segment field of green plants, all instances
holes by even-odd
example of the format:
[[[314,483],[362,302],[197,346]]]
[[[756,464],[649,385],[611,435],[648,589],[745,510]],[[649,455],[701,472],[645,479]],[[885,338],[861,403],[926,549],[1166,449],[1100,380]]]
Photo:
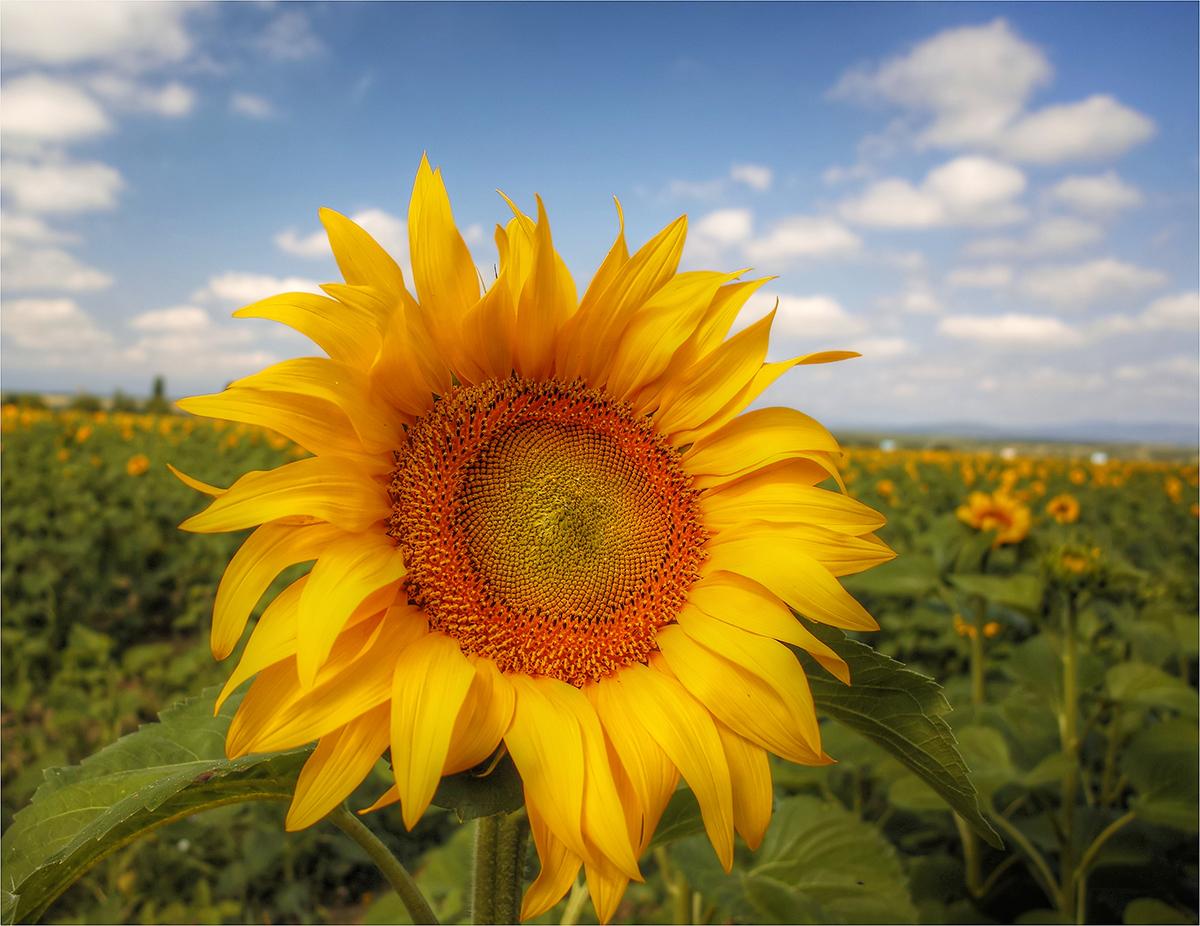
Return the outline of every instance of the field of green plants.
[[[825,749],[838,763],[821,769],[774,763],[776,816],[759,852],[740,851],[732,875],[721,872],[687,794],[675,796],[643,867],[647,882],[630,886],[616,921],[655,923],[1086,922],[1197,923],[1197,471],[1194,459],[1139,463],[954,451],[850,449],[846,470],[848,490],[890,517],[881,535],[901,554],[894,562],[845,582],[877,615],[883,630],[863,641],[944,686],[944,698],[914,674],[887,702],[950,725],[975,784],[984,816],[1004,847],[990,845],[892,753],[833,716],[824,720]],[[301,452],[275,434],[170,415],[93,411],[54,412],[8,405],[3,408],[2,770],[5,892],[31,892],[30,825],[19,815],[45,780],[44,805],[82,773],[44,771],[76,764],[179,702],[223,681],[229,667],[212,661],[206,636],[217,580],[240,537],[184,535],[176,528],[201,502],[168,472],[167,463],[220,486],[244,471],[274,466]],[[327,823],[287,835],[282,801],[229,805],[167,824],[115,850],[37,914],[47,923],[404,922],[404,910],[360,848]],[[450,811],[434,810],[409,834],[393,808],[363,819],[415,873],[442,922],[466,922],[472,828]],[[580,886],[538,923],[589,922],[591,909]],[[383,762],[350,804],[365,807],[387,784]],[[172,715],[181,727],[212,712],[184,707]],[[59,839],[66,809],[43,832]],[[824,672],[809,662],[814,687]],[[869,665],[855,679],[870,687]]]

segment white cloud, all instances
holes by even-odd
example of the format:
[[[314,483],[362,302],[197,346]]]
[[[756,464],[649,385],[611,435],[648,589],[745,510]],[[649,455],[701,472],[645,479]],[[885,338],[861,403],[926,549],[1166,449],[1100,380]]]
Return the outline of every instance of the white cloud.
[[[844,256],[858,252],[863,243],[856,234],[832,217],[797,215],[785,218],[774,225],[764,237],[748,241],[744,247],[745,254],[753,261],[768,264],[781,262],[796,258],[812,258]]]
[[[116,107],[129,112],[147,113],[168,118],[183,117],[192,111],[196,100],[195,93],[188,87],[177,81],[171,81],[158,87],[115,73],[104,73],[89,79],[89,87]]]
[[[785,294],[773,295],[759,293],[751,298],[739,316],[739,326],[744,326],[766,315],[778,302],[772,330],[776,335],[809,340],[851,336],[864,333],[865,327],[863,322],[845,310],[838,301],[827,295],[813,295],[805,296]]]
[[[730,245],[747,239],[752,235],[753,215],[748,209],[721,209],[707,214],[696,222],[693,228],[693,234],[710,239],[722,245]]]
[[[324,46],[314,33],[305,14],[297,9],[290,9],[280,14],[271,21],[257,39],[256,44],[259,50],[271,58],[282,61],[299,61],[318,55],[324,50]]]
[[[1020,283],[1021,290],[1032,299],[1066,309],[1078,309],[1134,298],[1166,284],[1167,278],[1164,273],[1111,258],[1104,258],[1078,264],[1042,266],[1030,271]]]
[[[1076,331],[1057,318],[1014,313],[1009,313],[996,316],[973,316],[957,315],[944,317],[938,324],[937,331],[947,337],[998,347],[1052,349],[1077,344],[1082,340]]]
[[[9,141],[14,137],[40,141],[63,142],[102,134],[112,129],[111,123],[102,108],[89,96],[72,83],[38,74],[30,74],[5,81],[1,90],[0,129]]]
[[[1045,164],[1113,158],[1154,135],[1154,121],[1107,95],[1094,95],[1081,101],[1025,111],[1032,94],[1051,81],[1054,72],[1042,51],[1016,34],[1003,19],[983,25],[947,29],[916,45],[909,53],[887,60],[875,68],[861,67],[844,74],[831,95],[866,103],[887,102],[915,114],[920,122],[914,141],[918,147],[989,150],[1015,160]]]
[[[130,326],[139,331],[166,333],[198,332],[208,329],[212,323],[206,309],[187,305],[181,305],[143,312],[130,319]]]
[[[191,4],[173,3],[74,2],[67,3],[9,2],[0,7],[0,49],[11,63],[21,62],[60,66],[110,60],[129,70],[183,60],[193,47],[184,22],[194,8]]]
[[[773,180],[773,171],[767,166],[755,164],[735,164],[731,169],[730,176],[733,181],[744,184],[756,191],[762,192],[770,188]]]
[[[406,265],[408,252],[407,224],[406,220],[381,209],[371,208],[353,213],[348,217],[369,233],[402,267]],[[274,241],[277,247],[286,253],[309,259],[326,258],[331,254],[326,234],[322,229],[301,235],[293,227],[276,234]],[[482,228],[480,228],[480,237],[478,243],[482,243]]]
[[[1002,238],[979,239],[968,244],[964,251],[969,256],[983,258],[1037,257],[1074,251],[1103,239],[1103,229],[1096,224],[1068,216],[1058,216],[1044,219],[1031,227],[1024,239]]]
[[[19,242],[42,244],[68,243],[78,241],[78,236],[52,228],[45,223],[40,217],[5,211],[0,221],[0,251],[6,252],[8,248],[15,246]]]
[[[1094,95],[1076,103],[1050,106],[1025,116],[1012,125],[1006,132],[1000,144],[1001,151],[1018,160],[1044,164],[1055,164],[1064,162],[1101,160],[1117,156],[1152,137],[1155,131],[1154,121],[1107,95]]]
[[[671,198],[690,198],[702,200],[715,199],[721,195],[725,187],[725,181],[720,179],[705,181],[693,181],[678,179],[673,179],[667,184],[666,195]]]
[[[929,119],[917,138],[921,145],[943,147],[966,147],[990,142],[1022,111],[1033,90],[1050,82],[1053,71],[1043,52],[1014,33],[1002,18],[985,25],[947,29],[916,45],[909,53],[887,60],[875,69],[859,68],[844,75],[834,89],[834,96],[867,102],[886,101],[920,113]]]
[[[231,271],[211,277],[206,285],[195,293],[192,298],[201,301],[240,305],[249,304],[271,296],[294,291],[321,293],[319,285],[315,280],[299,277],[278,277],[261,274]]]
[[[875,337],[854,341],[849,345],[849,349],[856,351],[868,359],[884,359],[903,355],[909,353],[913,346],[909,341],[901,337]]]
[[[889,178],[872,184],[858,197],[845,200],[839,208],[846,220],[873,227],[892,228],[926,228],[957,225],[978,226],[1005,224],[1022,220],[1026,214],[1025,208],[1015,201],[1026,188],[1026,179],[1023,173],[1010,165],[980,156],[964,156],[950,161],[930,171],[918,187],[903,179]]]
[[[957,268],[949,273],[946,278],[947,285],[958,288],[1004,288],[1011,284],[1013,277],[1013,272],[1010,266],[1002,264],[991,264],[978,266]]]
[[[234,92],[231,96],[229,102],[230,111],[240,115],[255,119],[267,119],[273,117],[276,113],[274,106],[269,100],[255,94],[240,92]]]
[[[113,167],[97,162],[78,162],[59,160],[36,163],[25,161],[7,161],[0,176],[0,186],[13,200],[18,208],[35,213],[60,213],[110,209],[115,206],[117,194],[124,186],[121,176]]]
[[[105,289],[114,282],[110,275],[96,268],[84,264],[67,252],[57,248],[40,248],[28,249],[8,244],[3,255],[3,284],[6,291],[83,291]]]
[[[1177,331],[1195,331],[1200,325],[1200,292],[1185,292],[1158,298],[1137,315],[1112,315],[1102,318],[1093,325],[1092,333],[1095,338],[1111,337],[1146,332]]]
[[[1103,174],[1090,176],[1070,176],[1057,183],[1050,191],[1051,197],[1078,211],[1090,214],[1105,216],[1142,204],[1142,194],[1137,188],[1122,181],[1113,170]]]
[[[112,338],[96,326],[92,318],[70,298],[55,299],[19,299],[3,303],[3,336],[16,346],[26,350],[71,353],[107,346]]]
[[[462,230],[462,235],[466,244],[470,247],[478,247],[482,245],[488,240],[484,229],[482,225],[478,223],[472,223]],[[395,230],[393,233],[393,239],[397,234],[404,235],[403,230]],[[403,247],[406,248],[408,240],[404,237]]]

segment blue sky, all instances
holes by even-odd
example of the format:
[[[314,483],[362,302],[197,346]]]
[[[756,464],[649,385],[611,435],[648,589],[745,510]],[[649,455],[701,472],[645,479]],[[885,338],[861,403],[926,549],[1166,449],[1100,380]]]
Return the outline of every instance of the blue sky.
[[[612,240],[616,194],[635,245],[683,211],[691,222],[686,267],[747,267],[779,276],[746,311],[746,321],[780,303],[775,355],[848,345],[864,352],[863,360],[793,373],[768,394],[838,425],[964,421],[1036,427],[1089,419],[1194,423],[1197,416],[1198,24],[1195,4],[286,4],[72,4],[7,2],[0,10],[4,105],[0,108],[3,378],[5,387],[145,391],[154,373],[166,373],[171,394],[215,390],[234,377],[307,350],[304,341],[266,323],[228,320],[234,307],[262,296],[337,278],[315,222],[321,204],[356,216],[402,259],[407,194],[422,150],[443,168],[458,220],[483,268],[495,261],[490,229],[507,217],[497,187],[531,208],[534,191],[546,198],[557,243],[582,287]]]

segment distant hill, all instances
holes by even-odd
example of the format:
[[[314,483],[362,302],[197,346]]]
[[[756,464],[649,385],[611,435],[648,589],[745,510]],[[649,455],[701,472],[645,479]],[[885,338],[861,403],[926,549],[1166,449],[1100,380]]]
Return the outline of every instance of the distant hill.
[[[903,435],[970,439],[991,442],[1011,441],[1017,443],[1040,442],[1150,444],[1187,448],[1200,447],[1200,424],[1154,421],[1124,422],[1086,420],[1058,425],[994,425],[976,422],[953,421],[916,424],[899,424],[895,423],[864,425],[848,423],[840,427],[831,427],[837,433],[868,433],[874,435]]]

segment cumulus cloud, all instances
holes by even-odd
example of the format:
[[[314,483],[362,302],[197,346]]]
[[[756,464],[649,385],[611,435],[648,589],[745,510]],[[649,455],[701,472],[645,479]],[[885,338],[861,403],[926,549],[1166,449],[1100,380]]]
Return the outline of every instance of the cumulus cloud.
[[[268,297],[286,292],[305,292],[320,293],[319,284],[313,280],[301,277],[278,277],[264,274],[230,271],[211,277],[205,286],[193,294],[192,298],[198,301],[223,303],[229,305],[245,305]]]
[[[929,120],[917,137],[920,145],[942,147],[964,147],[990,142],[1022,111],[1033,90],[1050,82],[1053,72],[1044,54],[1035,46],[1018,37],[1004,20],[998,19],[985,25],[948,29],[920,43],[905,54],[887,60],[875,68],[857,68],[844,75],[834,89],[833,96],[867,102],[883,101],[916,111]]]
[[[381,209],[371,208],[352,213],[349,218],[365,230],[403,266],[407,262],[408,244],[406,220]],[[311,259],[328,258],[331,253],[325,232],[319,229],[308,233],[299,233],[293,228],[289,228],[275,235],[274,242],[279,249],[291,255]]]
[[[749,259],[757,263],[776,264],[790,260],[846,256],[857,252],[863,247],[860,237],[831,216],[794,215],[783,219],[774,225],[766,235],[746,242],[744,252]]]
[[[736,164],[731,168],[730,177],[734,181],[745,185],[756,191],[762,192],[770,188],[773,180],[773,171],[768,166],[747,163],[745,164]]]
[[[159,86],[153,86],[145,81],[132,79],[126,76],[114,73],[104,73],[91,78],[88,83],[91,89],[115,107],[129,112],[144,113],[170,118],[186,116],[194,107],[196,96],[192,89],[177,81],[171,81]]]
[[[901,292],[884,296],[877,300],[879,307],[886,309],[897,309],[907,314],[929,315],[941,313],[943,307],[939,298],[926,280],[916,279],[908,282]]]
[[[3,304],[3,337],[13,345],[28,351],[70,353],[104,347],[111,343],[111,337],[97,326],[94,321],[74,300],[67,298],[49,299],[22,299],[7,301]]]
[[[861,335],[866,327],[863,321],[850,313],[835,299],[828,295],[765,294],[760,292],[752,297],[739,315],[738,326],[743,327],[765,316],[773,309],[777,310],[771,332],[777,336],[806,340]]]
[[[229,102],[230,111],[236,114],[255,119],[268,119],[275,115],[275,108],[269,100],[254,94],[242,92],[234,92],[231,96]]]
[[[1000,225],[1019,221],[1026,217],[1026,209],[1015,200],[1024,192],[1027,182],[1023,173],[1010,165],[981,156],[964,156],[950,161],[930,171],[918,187],[900,178],[890,178],[871,184],[861,195],[842,201],[839,212],[849,221],[878,228],[927,228],[958,225],[969,226]]]
[[[62,159],[37,162],[29,161],[10,161],[5,163],[0,179],[0,186],[12,199],[18,208],[32,213],[64,213],[111,209],[116,205],[117,195],[125,185],[120,173],[108,165],[98,162],[79,162]]]
[[[1010,266],[1002,264],[993,264],[956,268],[947,274],[946,281],[947,285],[957,288],[1003,288],[1009,286],[1013,279],[1013,272]]]
[[[1029,271],[1020,282],[1020,289],[1033,300],[1065,309],[1077,310],[1096,305],[1104,305],[1139,297],[1166,284],[1167,276],[1159,271],[1140,267],[1111,257],[1070,265],[1044,265]]]
[[[722,245],[729,245],[746,240],[752,235],[753,217],[751,211],[744,209],[724,209],[708,213],[697,221],[692,229],[693,234],[710,239]]]
[[[984,345],[1009,348],[1055,349],[1078,344],[1082,340],[1078,332],[1057,318],[1016,313],[1007,313],[993,316],[952,315],[942,318],[937,327],[938,333],[950,338],[970,341]]]
[[[113,280],[109,274],[83,263],[69,253],[58,248],[31,248],[6,244],[3,256],[3,279],[5,291],[62,291],[77,292],[104,289],[111,285]]]
[[[1023,117],[1006,131],[998,146],[1004,153],[1017,160],[1043,164],[1055,164],[1071,161],[1091,161],[1112,158],[1151,138],[1156,130],[1153,120],[1106,95],[1094,95],[1078,102],[1047,107]]]
[[[1102,216],[1112,215],[1122,210],[1140,205],[1143,200],[1141,192],[1135,187],[1126,183],[1112,170],[1103,174],[1090,176],[1070,176],[1057,183],[1050,191],[1050,197],[1079,212]]]
[[[1112,315],[1102,318],[1093,325],[1092,332],[1095,337],[1100,338],[1148,332],[1179,331],[1194,331],[1200,327],[1200,293],[1193,291],[1163,296],[1149,304],[1143,311],[1135,315]]]
[[[79,236],[50,227],[41,217],[5,211],[0,222],[0,252],[6,252],[12,247],[18,246],[22,243],[41,244],[50,244],[69,243],[77,241]]]
[[[848,349],[856,351],[869,359],[885,359],[904,355],[911,352],[913,345],[903,337],[874,337],[861,339],[851,342]]]
[[[1039,257],[1076,251],[1101,240],[1104,234],[1103,229],[1094,223],[1070,216],[1047,217],[1033,225],[1023,238],[994,238],[978,239],[968,244],[964,250],[968,256],[983,258]]]
[[[182,3],[144,3],[88,2],[81,0],[67,3],[16,2],[3,4],[0,10],[0,49],[10,63],[30,63],[42,65],[65,66],[108,61],[118,62],[124,69],[133,70],[182,60],[191,52],[192,44],[185,21],[196,7]]]
[[[298,9],[293,8],[281,13],[269,22],[254,44],[264,54],[273,59],[281,61],[297,61],[310,58],[323,52],[325,48],[313,31],[305,13]]]
[[[0,112],[0,129],[8,140],[15,138],[46,142],[65,142],[102,134],[111,130],[112,126],[103,109],[87,94],[72,83],[35,73],[5,81],[0,92],[3,102]]]
[[[181,305],[143,312],[130,319],[130,326],[136,330],[150,332],[200,332],[210,327],[211,319],[207,311],[203,308],[187,305]]]
[[[913,140],[919,148],[986,149],[1014,160],[1043,164],[1116,157],[1155,134],[1152,119],[1107,95],[1094,95],[1080,101],[1049,106],[1029,113],[1026,108],[1034,92],[1050,83],[1054,72],[1042,50],[1018,36],[1002,18],[983,25],[947,29],[914,46],[911,50],[873,67],[860,67],[845,73],[831,93],[835,97],[867,103],[887,103],[912,113],[921,124]]]

